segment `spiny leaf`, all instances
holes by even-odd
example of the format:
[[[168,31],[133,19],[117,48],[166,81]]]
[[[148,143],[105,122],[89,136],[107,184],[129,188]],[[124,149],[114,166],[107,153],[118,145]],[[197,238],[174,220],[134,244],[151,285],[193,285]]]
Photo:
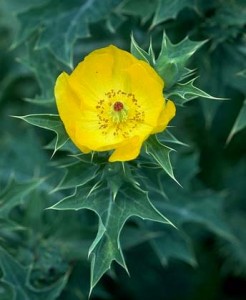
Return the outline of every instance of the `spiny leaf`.
[[[111,33],[115,34],[122,23],[124,22],[125,18],[124,16],[118,14],[116,9],[107,17],[106,24],[108,29]]]
[[[232,139],[235,134],[242,130],[246,127],[246,99],[245,99],[242,107],[238,115],[230,133],[227,140],[227,143],[229,143],[231,139]]]
[[[135,57],[148,63],[151,63],[151,59],[152,60],[149,53],[148,53],[139,46],[135,40],[133,36],[133,33],[131,36],[131,52]]]
[[[122,171],[122,166],[121,164],[116,162],[117,163],[111,164],[107,164],[104,169],[103,175],[106,181],[107,181],[108,187],[111,192],[114,201],[119,191],[125,180],[125,177]]]
[[[168,143],[180,145],[184,146],[189,147],[189,145],[179,140],[167,129],[162,132],[158,134],[157,135],[158,140],[162,143]]]
[[[47,49],[35,49],[36,37],[34,36],[28,40],[25,44],[25,51],[17,58],[18,62],[19,62],[29,69],[35,76],[39,85],[41,91],[40,95],[36,96],[35,99],[25,99],[32,103],[41,105],[50,106],[54,105],[54,89],[55,81],[61,70],[67,70],[66,66],[55,59],[54,55]]]
[[[103,274],[110,266],[113,260],[115,260],[121,265],[126,268],[119,240],[120,233],[127,219],[133,216],[137,216],[143,219],[147,219],[158,222],[170,224],[168,220],[158,213],[150,203],[146,193],[139,189],[129,184],[125,189],[120,189],[113,203],[111,199],[111,206],[105,219],[105,225],[106,231],[103,237],[92,252],[92,265],[94,276],[92,279],[92,285],[93,287]]]
[[[178,13],[186,7],[194,5],[193,4],[194,0],[159,0],[157,8],[151,26],[152,28],[161,23],[169,19],[175,19],[178,14]]]
[[[226,5],[221,5],[219,9],[217,10],[216,19],[218,19],[218,23],[223,23],[228,28],[232,26],[234,26],[243,27],[246,23],[246,6],[245,1],[241,0],[233,0],[226,3],[224,4]]]
[[[141,5],[139,5],[139,0],[124,0],[120,5],[117,10],[121,13],[133,16],[139,16],[144,24],[150,17],[154,14],[158,0],[151,0],[153,1],[145,0],[141,0]]]
[[[78,152],[78,148],[76,148],[76,147],[70,139],[61,147],[63,148],[59,148],[59,150],[66,151],[71,153],[71,155],[76,155]],[[53,150],[53,152],[56,148],[57,138],[56,136],[55,138],[51,140],[48,144],[44,146],[44,149]]]
[[[106,18],[115,7],[119,4],[119,0],[110,0],[106,1],[96,0],[83,1],[79,0],[62,1],[58,0],[53,0],[42,3],[38,6],[34,6],[23,12],[18,14],[18,18],[21,24],[20,29],[16,37],[13,47],[15,47],[29,38],[33,33],[37,32],[39,37],[34,49],[48,48],[57,59],[71,67],[72,67],[72,53],[74,44],[78,38],[84,38],[89,36],[89,23],[93,23]]]
[[[147,224],[147,228],[150,230],[154,228],[160,232],[164,231],[163,236],[157,236],[150,242],[156,252],[162,263],[166,263],[170,257],[174,257],[183,260],[192,265],[196,262],[192,248],[190,237],[185,231],[186,223],[199,224],[213,232],[218,237],[225,240],[230,243],[236,242],[236,238],[231,231],[226,217],[223,211],[223,196],[207,190],[200,190],[200,192],[190,192],[192,178],[194,178],[198,171],[197,164],[198,159],[197,152],[187,157],[177,155],[176,161],[177,171],[180,171],[179,178],[185,180],[180,182],[185,187],[181,189],[171,183],[169,178],[165,176],[164,172],[160,170],[142,167],[138,172],[143,175],[139,179],[141,183],[149,192],[150,199],[153,199],[155,206],[171,220],[177,226],[179,230],[175,232],[170,232],[171,228],[166,232],[165,229],[158,228],[158,224]],[[169,242],[166,241],[170,238]]]
[[[112,164],[106,164],[106,165],[103,172],[103,178],[107,181],[108,185],[108,186],[113,196],[114,201],[122,185],[126,182],[131,184],[135,186],[138,186],[139,184],[136,180],[132,174],[129,164],[122,162],[116,162]]]
[[[65,169],[65,173],[62,179],[54,191],[72,188],[84,185],[88,182],[95,178],[96,175],[99,168],[99,166],[91,163],[91,164],[86,163],[81,161],[77,162],[78,161],[65,165],[60,166],[61,169]]]
[[[223,197],[208,190],[203,190],[197,193],[193,192],[193,193],[186,189],[178,189],[173,185],[163,175],[163,171],[158,173],[155,169],[155,176],[150,168],[148,171],[148,180],[146,176],[142,184],[148,188],[149,193],[151,199],[155,199],[155,204],[159,210],[165,214],[178,228],[182,228],[185,223],[196,223],[200,224],[213,232],[218,236],[228,241],[233,242],[235,238],[231,231],[223,212]]]
[[[152,46],[152,40],[150,40],[150,44],[149,47],[148,52],[147,52],[140,47],[137,43],[132,34],[131,37],[131,52],[135,57],[148,63],[153,67],[155,66],[155,55]]]
[[[161,49],[160,53],[156,61],[155,68],[156,70],[163,79],[165,83],[165,89],[168,89],[174,85],[178,81],[182,79],[190,72],[185,66],[188,60],[206,41],[198,42],[192,41],[187,37],[180,42],[176,44],[172,44],[164,31]]]
[[[145,148],[146,154],[147,154],[152,157],[157,164],[174,180],[178,183],[173,173],[173,169],[171,164],[169,155],[171,151],[173,151],[174,150],[162,144],[158,141],[157,137],[153,135],[145,142]]]
[[[127,250],[132,248],[143,243],[148,242],[153,239],[164,236],[163,235],[160,229],[159,231],[156,230],[152,230],[151,227],[149,228],[143,226],[143,223],[147,222],[145,221],[140,220],[138,223],[139,219],[135,219],[134,221],[134,225],[132,227],[131,224],[126,224],[126,225],[123,230],[124,232],[121,237],[121,242],[122,248],[123,250]],[[141,224],[137,227],[135,223],[139,224]],[[161,223],[161,228],[164,227]],[[148,222],[151,223],[152,225],[152,222]]]
[[[106,181],[102,182],[98,182],[92,189],[90,184],[83,187],[79,187],[73,195],[62,200],[50,208],[61,210],[71,210],[88,209],[93,211],[99,216],[99,227],[97,236],[90,249],[90,253],[92,257],[91,268],[91,291],[102,276],[110,267],[112,262],[115,261],[126,269],[126,266],[119,239],[121,231],[126,221],[133,216],[137,216],[141,218],[163,223],[172,224],[165,217],[158,212],[150,202],[146,192],[131,184],[124,184],[118,192],[114,200]]]
[[[142,49],[137,43],[132,34],[131,39],[131,51],[133,55],[139,59],[147,62],[154,68],[164,81],[164,93],[166,98],[175,96],[177,104],[181,105],[199,96],[212,99],[221,99],[212,96],[195,87],[193,84],[196,79],[192,79],[185,83],[178,83],[186,79],[194,74],[194,70],[190,70],[185,66],[188,60],[206,41],[198,42],[192,41],[187,37],[177,44],[172,44],[164,32],[161,49],[158,57],[156,60],[152,47],[152,42],[151,40],[148,52]]]
[[[64,145],[69,139],[69,138],[66,132],[63,124],[58,115],[48,114],[29,114],[31,115],[21,116],[15,116],[13,117],[19,118],[27,122],[28,123],[38,127],[53,131],[55,132],[57,136],[55,148],[54,153]]]
[[[165,95],[165,97],[174,100],[176,104],[181,105],[198,97],[201,97],[210,99],[225,100],[225,99],[213,97],[205,92],[194,86],[194,81],[197,79],[195,78],[185,83],[179,83],[175,84],[172,88],[169,89]]]
[[[3,278],[14,290],[15,295],[14,300],[54,300],[61,292],[65,286],[68,278],[68,274],[67,274],[61,278],[51,286],[44,289],[37,289],[29,284],[29,272],[30,272],[29,268],[24,267],[19,264],[15,259],[2,248],[0,246],[0,266],[3,272]]]
[[[21,183],[17,182],[13,179],[11,179],[9,183],[5,189],[0,193],[0,217],[3,218],[8,218],[8,215],[12,209],[13,208],[21,203],[22,200],[32,191],[39,185],[41,184],[42,180],[40,179],[35,179],[25,182]]]
[[[189,236],[180,230],[176,230],[173,228],[169,228],[161,227],[156,223],[151,225],[147,227],[151,229],[155,232],[159,232],[159,236],[150,240],[150,243],[160,260],[163,266],[167,266],[169,258],[175,258],[183,261],[193,266],[197,266],[197,264],[193,248],[192,247],[191,238],[190,240]]]

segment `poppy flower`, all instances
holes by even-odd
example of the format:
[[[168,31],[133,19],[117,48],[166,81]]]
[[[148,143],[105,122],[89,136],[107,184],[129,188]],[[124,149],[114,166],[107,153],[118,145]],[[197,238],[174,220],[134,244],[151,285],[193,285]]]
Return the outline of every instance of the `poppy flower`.
[[[151,135],[163,131],[174,116],[176,111],[174,103],[169,100],[165,100],[163,95],[164,81],[149,64],[136,58],[131,54],[114,46],[110,46],[93,51],[81,62],[78,65],[70,75],[64,72],[57,78],[55,89],[55,95],[58,112],[68,134],[73,142],[82,152],[87,153],[91,151],[110,151],[109,162],[120,161],[126,161],[134,159],[139,155],[143,142]]]

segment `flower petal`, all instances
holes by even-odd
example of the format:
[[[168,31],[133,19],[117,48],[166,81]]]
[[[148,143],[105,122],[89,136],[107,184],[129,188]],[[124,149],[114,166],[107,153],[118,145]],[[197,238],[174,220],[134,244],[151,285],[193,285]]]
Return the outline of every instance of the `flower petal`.
[[[129,80],[128,84],[130,89],[134,94],[138,102],[142,109],[145,113],[145,123],[153,127],[157,125],[157,120],[160,113],[162,109],[164,100],[163,93],[164,82],[156,72],[145,62],[140,61],[134,64],[127,69],[127,73]]]
[[[140,153],[141,148],[143,141],[139,136],[136,136],[132,138],[128,140],[127,140],[123,143],[117,148],[115,150],[109,158],[109,162],[122,161],[127,161],[135,159]]]
[[[71,77],[72,86],[75,91],[85,100],[86,104],[92,103],[90,102],[87,97],[89,94],[90,98],[94,98],[98,100],[103,97],[104,97],[105,93],[113,89],[121,89],[124,87],[124,83],[126,79],[124,69],[131,65],[137,61],[131,54],[125,51],[119,49],[112,45],[101,49],[99,49],[94,51],[90,54],[80,63],[78,65],[72,73],[70,77]]]
[[[80,100],[70,87],[68,80],[69,76],[64,71],[57,79],[55,87],[55,94],[58,111],[61,119],[65,127],[66,131],[75,145],[83,152],[87,153],[91,151],[87,147],[80,144],[79,140],[77,140],[75,135],[76,129],[76,123],[81,119],[80,106]]]
[[[160,115],[158,119],[158,125],[153,129],[152,134],[160,132],[164,130],[169,122],[174,117],[176,112],[176,108],[173,102],[169,100],[168,100],[165,105],[162,111],[161,111]]]

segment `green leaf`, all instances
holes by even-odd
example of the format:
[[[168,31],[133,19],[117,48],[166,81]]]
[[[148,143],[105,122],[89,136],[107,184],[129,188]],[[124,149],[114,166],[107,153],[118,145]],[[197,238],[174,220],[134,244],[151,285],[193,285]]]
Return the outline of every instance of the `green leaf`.
[[[63,148],[59,148],[59,150],[64,151],[70,152],[71,154],[72,155],[76,155],[78,152],[78,148],[76,148],[76,147],[70,139],[61,147]],[[51,150],[53,150],[53,152],[56,148],[57,137],[55,137],[55,138],[51,140],[48,144],[44,146],[44,149]]]
[[[246,260],[245,256],[246,244],[246,238],[243,230],[240,230],[240,228],[245,228],[246,223],[245,218],[245,214],[237,211],[232,211],[229,217],[230,218],[229,223],[235,238],[234,242],[229,243],[226,241],[219,241],[218,245],[220,249],[220,254],[221,252],[225,259],[222,269],[224,273],[235,274],[236,276],[241,275],[246,276]]]
[[[169,155],[171,151],[173,151],[174,150],[160,143],[155,135],[152,135],[145,143],[145,153],[152,157],[155,162],[174,180],[179,184],[176,179],[174,175],[172,166],[171,164]]]
[[[132,174],[131,170],[128,163],[120,162],[116,162],[112,164],[106,164],[106,165],[103,172],[103,178],[107,181],[108,185],[108,186],[113,196],[114,201],[122,185],[126,182],[131,184],[135,186],[138,186],[139,184],[136,180]]]
[[[169,143],[173,144],[180,145],[184,146],[189,147],[189,145],[179,140],[167,129],[166,129],[162,132],[157,134],[157,138],[159,141],[160,142],[166,144],[164,143]]]
[[[156,238],[164,236],[163,235],[160,229],[158,232],[157,230],[152,230],[151,226],[148,228],[141,223],[145,222],[144,223],[147,221],[138,220],[140,219],[135,219],[134,221],[134,225],[128,224],[123,228],[123,232],[121,238],[121,242],[122,248],[123,250],[127,250],[144,243]],[[137,227],[135,223],[139,223],[141,224]],[[164,227],[161,223],[160,225],[161,228]],[[152,222],[148,222],[151,223],[152,225]]]
[[[52,0],[42,3],[38,6],[29,7],[26,11],[21,12],[17,16],[21,25],[18,33],[16,36],[13,46],[14,47],[22,43],[29,38],[32,34],[37,33],[38,35],[38,39],[35,46],[35,49],[41,49],[46,48],[50,50],[57,59],[72,68],[72,57],[73,47],[77,39],[88,37],[90,35],[89,26],[90,23],[94,23],[107,18],[112,10],[114,10],[120,1],[118,0],[110,0],[106,1],[96,0],[83,1],[79,0],[64,1],[56,0]]]
[[[173,87],[169,89],[165,95],[166,98],[171,99],[177,104],[182,106],[185,103],[194,99],[198,97],[201,97],[211,99],[224,100],[226,99],[221,98],[217,98],[210,95],[205,92],[194,86],[194,81],[197,79],[195,78],[185,83],[176,83]]]
[[[139,0],[123,0],[118,9],[119,12],[125,14],[132,16],[136,16],[140,17],[143,23],[144,23],[151,18],[150,17],[154,14],[158,0],[151,0],[153,1],[145,0],[141,0],[141,4],[140,5]]]
[[[178,259],[183,260],[192,265],[197,264],[194,256],[191,236],[186,231],[187,225],[191,224],[190,228],[197,228],[196,224],[211,231],[218,239],[233,245],[238,244],[236,235],[233,233],[229,224],[229,220],[224,210],[224,193],[218,194],[208,190],[201,188],[197,191],[191,190],[198,171],[198,156],[196,152],[191,155],[189,152],[184,155],[175,155],[176,161],[175,166],[181,183],[184,188],[180,189],[166,176],[163,171],[159,169],[149,168],[143,166],[139,171],[140,184],[146,188],[149,192],[149,196],[157,208],[175,224],[179,230],[175,231],[158,228],[158,224],[147,225],[149,230],[156,228],[156,233],[164,231],[162,236],[155,237],[150,242],[157,255],[162,263],[166,264],[169,258],[174,257]],[[242,251],[241,245],[238,251]]]
[[[0,194],[0,218],[8,218],[8,216],[10,212],[13,208],[21,203],[23,199],[29,195],[35,188],[41,184],[42,180],[40,179],[35,179],[25,182],[20,183],[15,181],[14,179],[11,179],[9,183],[6,187]]]
[[[152,224],[150,228],[155,232],[159,232],[159,236],[150,240],[151,245],[159,258],[163,266],[167,265],[170,258],[175,258],[183,261],[193,266],[197,266],[197,264],[191,240],[185,233],[180,230],[176,230],[173,228],[162,228],[157,224]]]
[[[203,97],[213,99],[223,99],[214,97],[194,86],[194,82],[196,78],[194,78],[187,82],[183,83],[179,83],[179,81],[183,81],[194,74],[194,70],[190,70],[186,66],[188,59],[206,42],[195,42],[186,37],[186,38],[177,44],[172,44],[164,32],[161,49],[158,57],[156,60],[151,41],[150,42],[148,53],[138,45],[133,36],[131,36],[131,52],[135,57],[148,63],[154,68],[164,81],[164,93],[166,98],[170,98],[175,101],[177,105],[182,105],[186,102],[198,97]]]
[[[194,1],[192,0],[159,0],[157,8],[151,26],[152,28],[165,21],[171,19],[175,19],[180,11],[184,9],[186,7],[192,7]]]
[[[36,6],[40,6],[40,4],[42,4],[48,0],[31,0],[33,1],[28,0],[24,0],[20,2],[19,0],[15,0],[7,1],[9,0],[5,0],[1,1],[1,5],[2,4],[2,2],[6,10],[8,10],[14,15],[15,15],[22,12],[27,10]]]
[[[91,163],[86,163],[81,161],[77,161],[66,165],[60,165],[59,168],[61,169],[65,169],[65,173],[62,179],[58,185],[53,192],[59,190],[67,189],[76,187],[84,185],[96,177],[99,167],[98,165]]]
[[[25,99],[32,103],[41,105],[50,106],[54,105],[54,90],[55,82],[57,77],[61,72],[62,69],[68,71],[65,65],[59,62],[49,50],[45,48],[43,49],[36,49],[35,46],[36,40],[35,36],[28,40],[25,44],[25,51],[17,57],[17,61],[22,64],[26,67],[34,74],[36,78],[41,91],[41,94],[35,97],[35,99]]]
[[[88,209],[93,211],[99,216],[99,224],[98,233],[92,245],[89,252],[92,258],[91,267],[91,291],[106,271],[111,268],[111,263],[115,261],[126,269],[126,266],[119,239],[121,231],[126,221],[133,216],[137,216],[141,218],[163,223],[171,224],[169,220],[159,213],[150,202],[147,193],[132,184],[124,184],[118,192],[114,200],[112,193],[108,187],[107,182],[103,182],[98,182],[92,187],[91,183],[83,187],[79,187],[72,196],[67,197],[51,207],[52,209],[63,210],[73,210]]]
[[[234,242],[235,238],[231,231],[223,211],[223,204],[224,198],[220,195],[208,190],[201,190],[197,192],[191,192],[187,189],[181,188],[178,189],[165,178],[161,172],[157,173],[155,169],[155,177],[148,169],[148,178],[150,182],[145,177],[144,185],[148,188],[149,194],[151,199],[155,199],[155,204],[160,211],[164,213],[179,229],[183,228],[184,224],[191,223],[197,223],[208,229],[220,237],[230,242]]]
[[[15,259],[2,248],[0,246],[0,266],[3,272],[3,278],[5,282],[9,284],[12,288],[14,290],[15,294],[14,300],[52,300],[56,299],[66,285],[68,277],[68,274],[61,278],[51,286],[47,287],[44,289],[37,289],[33,287],[29,284],[29,269],[20,265]]]
[[[122,23],[125,21],[125,17],[120,15],[117,12],[117,8],[114,12],[113,10],[112,12],[109,16],[106,21],[106,24],[109,31],[114,34],[116,33]]]
[[[187,37],[178,43],[173,45],[164,31],[161,49],[160,53],[157,59],[155,64],[155,68],[158,73],[163,79],[165,83],[165,89],[167,90],[170,88],[178,81],[189,75],[192,71],[185,68],[185,66],[188,60],[206,41],[198,42],[192,41]]]
[[[21,116],[13,116],[15,117],[23,120],[32,125],[49,130],[53,131],[55,132],[57,136],[54,153],[53,154],[65,144],[69,139],[69,137],[66,132],[63,124],[59,116],[60,115],[46,114],[29,114],[31,115]]]
[[[230,133],[227,140],[227,143],[229,143],[231,139],[232,139],[235,134],[242,130],[246,127],[246,99],[245,99],[242,107],[238,115]]]
[[[11,287],[11,285],[4,281],[0,281],[0,299],[3,300],[11,300],[15,298],[14,295],[15,295],[14,292],[13,287]]]
[[[25,229],[22,225],[18,225],[16,222],[12,221],[5,216],[3,217],[5,218],[0,217],[0,245],[4,245],[6,246],[14,242],[13,241],[13,240],[18,240],[19,242],[19,236],[22,231],[22,234]]]
[[[175,161],[173,161],[176,176],[181,184],[183,188],[190,190],[194,179],[200,171],[199,161],[200,157],[199,158],[200,153],[197,150],[195,151],[190,148],[191,147],[182,150],[185,150],[176,152],[178,153],[175,157]]]
[[[131,52],[136,58],[144,61],[150,64],[154,59],[154,57],[151,57],[151,55],[152,54],[148,53],[139,46],[135,40],[132,33],[131,38]]]

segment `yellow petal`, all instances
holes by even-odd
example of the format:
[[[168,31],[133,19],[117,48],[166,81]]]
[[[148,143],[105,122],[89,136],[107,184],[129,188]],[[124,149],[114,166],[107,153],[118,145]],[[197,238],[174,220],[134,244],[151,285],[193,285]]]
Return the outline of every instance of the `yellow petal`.
[[[81,112],[81,120],[76,124],[76,128],[75,139],[81,143],[86,145],[90,149],[96,151],[104,151],[114,149],[118,144],[122,143],[122,136],[115,136],[113,128],[107,132],[106,136],[99,127],[98,122],[97,111],[85,110]]]
[[[78,65],[72,73],[71,76],[72,87],[76,90],[76,92],[84,98],[89,105],[90,101],[86,98],[89,94],[89,98],[96,98],[97,100],[104,96],[106,91],[107,92],[113,89],[123,89],[126,78],[124,74],[124,69],[131,65],[138,60],[131,55],[131,54],[127,52],[110,45],[110,46],[94,51],[90,54],[80,63]]]
[[[158,117],[162,109],[164,100],[163,93],[164,82],[156,72],[145,62],[140,61],[134,64],[127,69],[127,73],[129,80],[128,84],[130,89],[134,94],[137,100],[142,109],[145,113],[145,123],[151,126],[156,126]]]
[[[80,121],[81,117],[80,108],[80,100],[71,88],[68,82],[69,75],[64,72],[57,78],[55,89],[55,93],[57,108],[61,119],[65,127],[66,131],[75,145],[83,152],[87,153],[91,151],[87,147],[82,145],[76,138],[76,123]]]
[[[117,148],[115,150],[112,154],[109,159],[109,162],[122,161],[127,161],[135,159],[140,153],[141,148],[143,141],[137,136],[136,136],[132,138],[128,140],[127,140],[123,143]]]
[[[162,111],[161,111],[160,115],[158,119],[158,125],[153,129],[152,134],[160,132],[162,132],[166,127],[170,121],[175,115],[176,111],[176,108],[173,102],[169,100],[168,100],[165,105]]]

